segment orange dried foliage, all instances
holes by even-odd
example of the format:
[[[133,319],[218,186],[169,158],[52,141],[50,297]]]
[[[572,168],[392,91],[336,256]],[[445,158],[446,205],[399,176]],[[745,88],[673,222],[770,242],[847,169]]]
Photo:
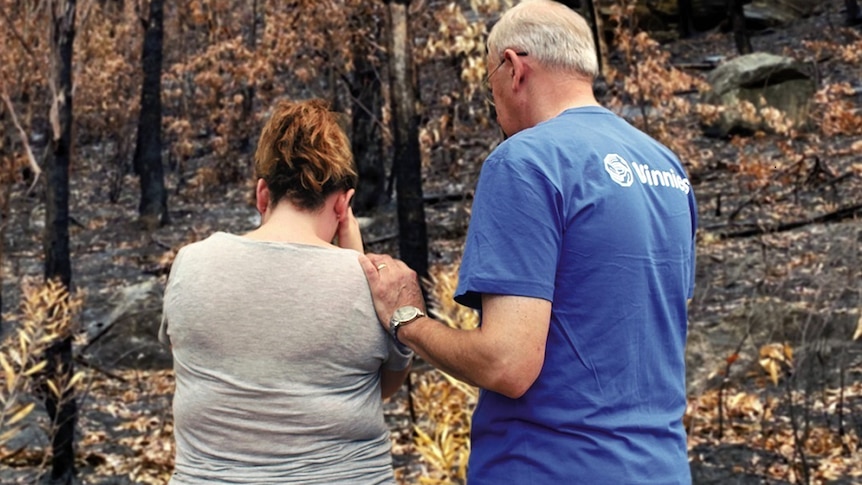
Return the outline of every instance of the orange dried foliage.
[[[701,91],[709,88],[703,78],[686,73],[672,66],[670,60],[670,53],[645,32],[637,31],[637,26],[632,24],[636,2],[629,0],[612,5],[610,19],[614,26],[614,39],[613,46],[625,60],[621,69],[606,67],[607,81],[610,85],[622,85],[622,92],[614,95],[607,103],[608,107],[628,118],[637,126],[670,148],[691,171],[702,167],[702,160],[692,140],[700,134],[698,128],[684,121],[683,117],[695,109],[687,99],[676,94],[680,92]],[[639,114],[627,114],[627,108]]]

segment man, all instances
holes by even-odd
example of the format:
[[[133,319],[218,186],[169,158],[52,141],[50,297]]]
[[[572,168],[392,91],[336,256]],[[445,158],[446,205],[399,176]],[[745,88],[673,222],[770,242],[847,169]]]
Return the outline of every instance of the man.
[[[483,389],[473,418],[468,479],[469,484],[690,484],[685,432],[681,421],[686,404],[684,362],[688,298],[692,297],[696,206],[690,184],[678,159],[667,149],[598,104],[591,90],[598,66],[590,30],[583,18],[563,5],[547,0],[524,1],[504,14],[488,38],[489,82],[501,127],[508,137],[486,159],[479,178],[455,300],[481,310],[481,327],[471,332],[450,328],[426,316],[416,275],[402,262],[383,255],[361,256],[380,320],[400,342],[443,371]]]

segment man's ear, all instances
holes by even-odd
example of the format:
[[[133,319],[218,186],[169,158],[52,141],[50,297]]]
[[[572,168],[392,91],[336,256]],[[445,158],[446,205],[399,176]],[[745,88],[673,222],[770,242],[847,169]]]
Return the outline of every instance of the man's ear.
[[[266,214],[270,201],[270,191],[264,179],[260,178],[257,182],[256,191],[256,207],[262,218]]]
[[[349,189],[344,192],[337,195],[334,207],[338,220],[341,221],[347,214],[350,207],[350,203],[352,198],[355,193],[355,189]]]
[[[524,61],[522,57],[517,55],[517,53],[510,49],[508,49],[503,53],[511,63],[513,71],[512,76],[512,87],[513,91],[517,92],[525,81],[525,78],[530,68],[528,64]]]

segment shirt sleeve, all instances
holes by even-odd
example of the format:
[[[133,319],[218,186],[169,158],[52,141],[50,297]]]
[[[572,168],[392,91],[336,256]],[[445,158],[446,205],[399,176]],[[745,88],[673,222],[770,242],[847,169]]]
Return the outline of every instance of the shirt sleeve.
[[[564,226],[563,202],[560,191],[536,163],[516,159],[512,160],[493,155],[483,165],[472,209],[472,215],[459,275],[459,284],[454,296],[457,302],[473,308],[481,308],[481,294],[492,294],[533,297],[553,301],[554,285]]]
[[[402,350],[392,338],[388,338],[387,341],[388,353],[389,357],[383,366],[386,370],[395,371],[400,371],[405,369],[412,361],[414,353],[411,349]]]
[[[687,298],[690,299],[694,297],[695,280],[696,270],[696,257],[697,253],[696,248],[696,236],[698,224],[698,220],[697,203],[693,193],[689,193],[689,201],[692,225],[691,240],[690,253],[691,255],[689,276],[687,290]]]

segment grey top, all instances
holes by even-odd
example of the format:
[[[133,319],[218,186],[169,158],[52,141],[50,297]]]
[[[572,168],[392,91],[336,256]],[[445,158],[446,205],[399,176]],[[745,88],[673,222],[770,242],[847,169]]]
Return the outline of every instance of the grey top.
[[[172,345],[176,383],[173,405],[177,462],[171,484],[227,483],[394,484],[388,429],[383,417],[380,383],[380,369],[403,370],[409,363],[409,356],[400,354],[391,339],[377,322],[370,291],[355,251],[298,244],[259,241],[219,232],[206,239],[182,248],[175,259],[166,289],[160,339]]]

